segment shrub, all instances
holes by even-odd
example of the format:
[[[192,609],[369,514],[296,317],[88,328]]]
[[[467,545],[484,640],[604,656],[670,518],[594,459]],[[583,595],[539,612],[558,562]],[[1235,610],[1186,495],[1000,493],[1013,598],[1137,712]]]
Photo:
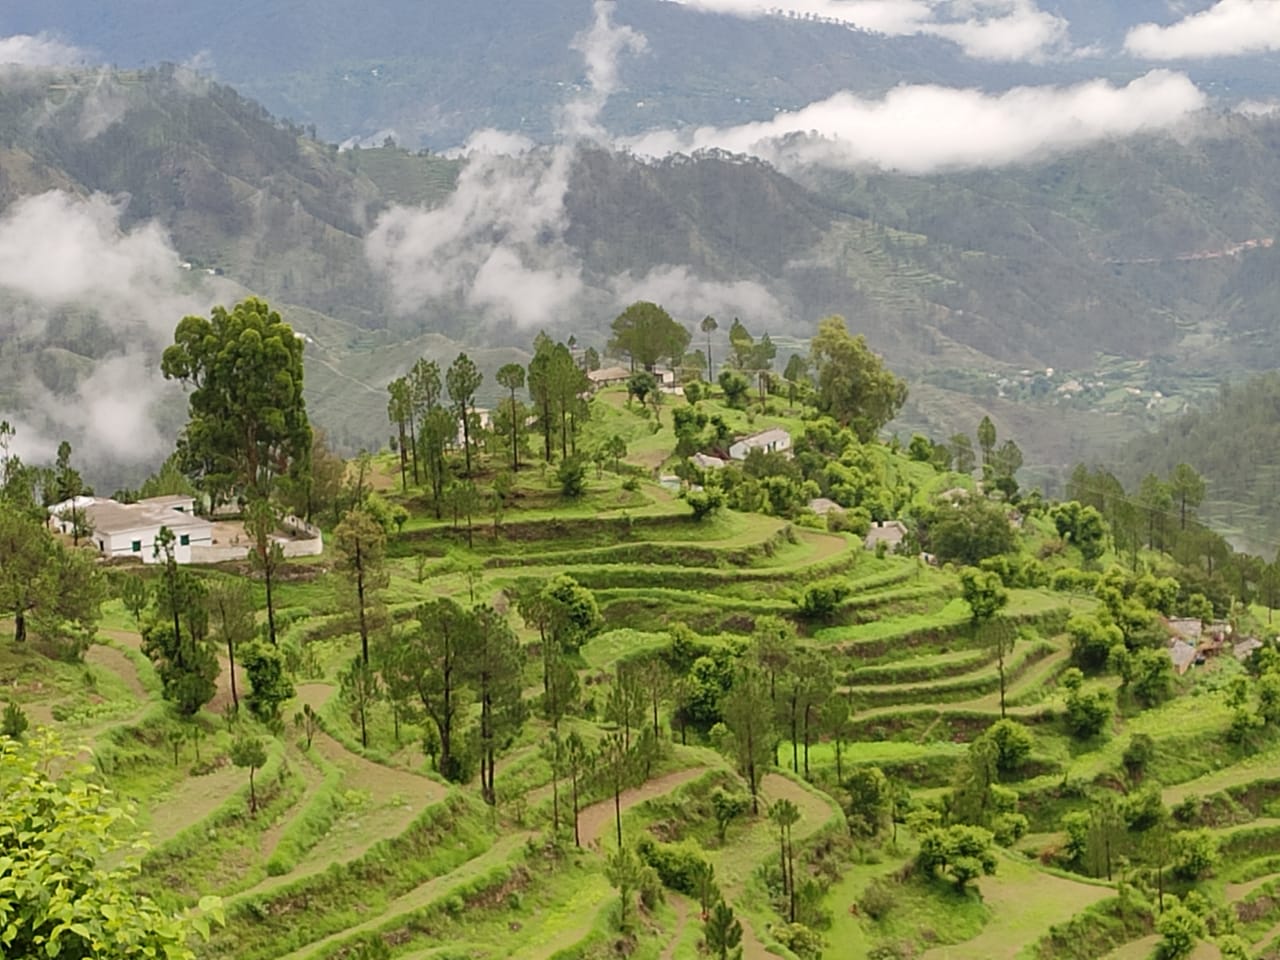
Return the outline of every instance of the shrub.
[[[587,472],[587,463],[585,459],[577,455],[564,458],[558,466],[555,473],[555,478],[562,495],[567,498],[574,499],[582,496],[585,491],[585,487]]]
[[[796,601],[801,617],[812,620],[827,619],[833,615],[843,599],[848,596],[849,588],[845,583],[835,580],[826,580],[808,586]]]
[[[993,819],[992,828],[994,840],[1000,847],[1011,847],[1028,832],[1029,826],[1028,818],[1022,814],[1014,812],[1000,814]]]
[[[0,734],[11,739],[21,739],[30,724],[25,713],[17,703],[11,700],[7,704],[0,722]]]
[[[1179,879],[1188,882],[1193,882],[1208,874],[1218,863],[1218,843],[1216,837],[1207,830],[1180,831],[1173,838],[1170,864],[1172,873]]]
[[[1159,960],[1181,960],[1191,955],[1198,941],[1206,935],[1206,928],[1203,920],[1181,904],[1163,912],[1156,921],[1156,929],[1163,939],[1157,944],[1154,956]]]
[[[997,748],[996,763],[997,768],[1001,773],[1008,774],[1013,773],[1020,769],[1030,756],[1034,743],[1033,736],[1027,728],[1013,720],[1007,719],[999,720],[989,728],[986,734]]]
[[[803,924],[791,923],[776,927],[772,931],[778,943],[805,960],[819,960],[823,955],[824,942],[821,936]]]
[[[698,879],[704,874],[707,862],[698,849],[688,844],[661,844],[646,835],[637,840],[636,851],[642,860],[656,871],[657,876],[663,886],[692,897],[698,897]]]
[[[889,914],[898,899],[891,883],[884,878],[875,878],[865,889],[857,905],[861,912],[874,921],[879,921]]]
[[[934,828],[921,835],[917,864],[927,874],[932,875],[939,870],[948,875],[958,889],[962,890],[969,882],[984,874],[995,874],[996,858],[992,848],[993,834],[984,828],[968,825],[955,825],[947,828]]]
[[[1124,751],[1123,762],[1126,768],[1130,773],[1135,775],[1143,772],[1155,756],[1156,746],[1154,739],[1148,734],[1139,733],[1132,736]]]

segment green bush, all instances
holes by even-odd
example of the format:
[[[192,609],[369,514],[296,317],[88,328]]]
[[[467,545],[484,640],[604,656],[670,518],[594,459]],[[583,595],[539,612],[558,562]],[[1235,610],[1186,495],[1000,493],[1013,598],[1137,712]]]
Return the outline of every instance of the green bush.
[[[698,896],[698,879],[705,871],[707,862],[699,850],[690,843],[664,844],[643,835],[636,844],[636,851],[642,860],[655,870],[663,886],[692,897]]]

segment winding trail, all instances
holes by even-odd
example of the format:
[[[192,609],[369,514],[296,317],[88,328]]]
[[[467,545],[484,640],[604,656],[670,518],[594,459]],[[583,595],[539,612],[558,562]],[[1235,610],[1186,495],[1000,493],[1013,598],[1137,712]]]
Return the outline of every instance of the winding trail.
[[[640,786],[623,791],[619,798],[620,810],[625,812],[635,805],[666,794],[700,777],[712,768],[706,766],[699,766],[673,772],[648,781]],[[615,805],[613,796],[579,810],[579,832],[584,847],[598,846],[602,835],[612,824],[615,816]]]
[[[477,878],[491,868],[506,862],[531,838],[537,837],[533,832],[520,832],[508,835],[479,856],[468,861],[446,874],[430,879],[390,902],[385,909],[358,924],[343,929],[294,951],[280,960],[303,960],[332,945],[349,940],[361,934],[375,931],[403,916],[425,907],[454,890]]]
[[[691,911],[689,902],[680,894],[668,892],[668,899],[676,916],[676,924],[670,940],[658,960],[675,960],[675,952],[678,948]]]

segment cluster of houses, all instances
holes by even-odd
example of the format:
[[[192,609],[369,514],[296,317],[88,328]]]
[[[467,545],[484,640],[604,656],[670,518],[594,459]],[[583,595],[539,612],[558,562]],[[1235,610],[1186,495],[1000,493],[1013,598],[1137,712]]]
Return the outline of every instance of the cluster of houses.
[[[249,544],[240,528],[221,525],[196,513],[196,499],[190,496],[173,495],[148,498],[132,503],[122,503],[110,498],[78,497],[53,505],[48,509],[50,525],[61,534],[91,543],[105,560],[134,559],[146,564],[162,562],[165,558],[156,547],[161,528],[167,528],[173,535],[172,552],[178,564],[213,563],[245,558]],[[283,518],[282,527],[275,537],[288,557],[319,555],[324,548],[320,529],[292,516]]]
[[[48,509],[53,526],[64,535],[73,536],[79,531],[98,548],[104,558],[138,558],[145,564],[163,560],[157,553],[156,542],[161,527],[167,527],[174,535],[174,559],[182,564],[192,563],[192,547],[213,544],[213,521],[196,514],[194,497],[176,495],[150,498],[126,505],[110,498],[78,497],[54,505]]]
[[[1180,676],[1185,675],[1192,666],[1223,655],[1229,652],[1239,661],[1245,661],[1264,645],[1257,637],[1236,637],[1231,624],[1221,621],[1205,625],[1199,619],[1189,618],[1178,618],[1167,621],[1170,632],[1168,651],[1176,673]]]

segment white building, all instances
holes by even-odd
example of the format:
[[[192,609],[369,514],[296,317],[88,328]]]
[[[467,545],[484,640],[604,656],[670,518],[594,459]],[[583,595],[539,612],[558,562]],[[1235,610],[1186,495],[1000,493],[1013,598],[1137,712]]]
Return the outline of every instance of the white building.
[[[792,438],[788,431],[780,428],[774,428],[737,440],[730,446],[729,453],[732,459],[741,461],[745,460],[750,451],[758,449],[768,453],[790,451],[792,444]]]
[[[211,521],[195,515],[195,499],[185,496],[162,496],[127,504],[104,498],[80,497],[48,508],[55,526],[65,535],[73,535],[77,519],[82,518],[89,531],[85,538],[95,544],[102,555],[107,558],[136,557],[147,563],[160,562],[155,545],[161,527],[167,527],[174,535],[174,558],[180,564],[192,563],[192,547],[213,545],[213,526]]]
[[[589,371],[587,377],[593,389],[599,389],[607,386],[626,383],[631,375],[631,371],[623,366],[615,366]]]
[[[726,466],[726,462],[722,459],[715,456],[702,453],[696,453],[689,459],[693,464],[701,469],[721,469]]]

